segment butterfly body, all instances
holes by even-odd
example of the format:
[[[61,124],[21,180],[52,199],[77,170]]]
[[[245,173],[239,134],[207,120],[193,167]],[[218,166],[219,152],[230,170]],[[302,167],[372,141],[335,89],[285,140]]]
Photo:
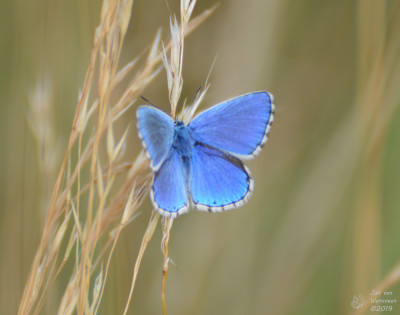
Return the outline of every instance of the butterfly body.
[[[182,158],[190,158],[195,141],[193,137],[191,129],[186,126],[182,121],[178,120],[176,120],[174,124],[174,135],[173,148],[178,151]]]
[[[274,108],[272,95],[267,92],[256,92],[237,97],[214,106],[198,115],[186,126],[181,120],[171,118],[164,112],[152,106],[142,106],[138,108],[137,113],[139,135],[145,148],[150,161],[150,167],[155,173],[150,193],[153,205],[162,215],[174,217],[186,212],[190,208],[212,212],[228,210],[240,206],[246,202],[252,193],[254,184],[249,171],[241,160],[252,158],[260,152],[262,145],[266,142],[269,129],[274,117]]]

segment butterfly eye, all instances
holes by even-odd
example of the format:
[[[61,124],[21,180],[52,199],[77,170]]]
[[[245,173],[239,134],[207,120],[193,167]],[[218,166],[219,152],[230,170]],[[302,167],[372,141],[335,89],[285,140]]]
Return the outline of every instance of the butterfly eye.
[[[177,126],[182,126],[184,123],[183,122],[179,120],[175,120],[174,125]]]

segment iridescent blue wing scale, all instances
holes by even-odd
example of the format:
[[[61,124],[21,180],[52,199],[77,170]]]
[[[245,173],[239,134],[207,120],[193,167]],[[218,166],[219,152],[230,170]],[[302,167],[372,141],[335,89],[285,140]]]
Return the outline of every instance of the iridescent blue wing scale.
[[[196,116],[188,126],[192,130],[193,138],[198,142],[222,150],[242,159],[251,159],[257,155],[267,140],[269,131],[274,118],[274,109],[273,98],[271,94],[267,92],[254,92],[237,97],[223,102],[212,107]]]
[[[142,141],[143,146],[145,149],[150,161],[150,166],[153,171],[157,171],[162,164],[170,150],[173,142],[174,134],[174,123],[170,116],[158,109],[153,107],[144,105],[139,107],[137,111],[137,120],[139,135]]]
[[[187,180],[187,172],[179,154],[175,149],[171,148],[171,149],[158,171],[155,173],[151,191],[150,192],[151,199],[153,204],[162,215],[170,217],[176,217],[181,214],[185,213],[188,209],[187,194],[187,189],[188,185]]]
[[[210,147],[198,144],[194,146],[191,158],[191,166],[190,183],[192,202],[195,208],[199,210],[212,212],[223,211],[238,207],[245,203],[251,195],[253,188],[253,181],[246,166],[240,160],[221,151]]]

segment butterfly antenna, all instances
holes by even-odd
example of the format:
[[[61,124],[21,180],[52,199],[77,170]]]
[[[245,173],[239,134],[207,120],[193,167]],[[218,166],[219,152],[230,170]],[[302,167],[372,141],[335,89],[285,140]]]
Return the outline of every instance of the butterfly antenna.
[[[140,95],[141,98],[146,102],[151,105],[156,106],[154,104],[149,101],[149,100],[144,97],[145,96]]]

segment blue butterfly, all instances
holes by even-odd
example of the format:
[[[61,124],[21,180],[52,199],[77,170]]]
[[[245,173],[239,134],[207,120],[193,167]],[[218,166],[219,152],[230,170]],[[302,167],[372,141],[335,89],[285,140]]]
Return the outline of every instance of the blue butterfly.
[[[174,120],[166,113],[152,106],[142,105],[137,110],[137,125],[140,137],[150,162],[150,167],[155,174],[150,192],[152,203],[161,215],[171,217],[176,217],[188,211],[189,207],[212,212],[224,211],[241,206],[248,200],[253,190],[254,182],[247,167],[243,164],[242,160],[251,159],[257,155],[267,140],[271,125],[274,119],[274,111],[273,96],[267,92],[253,92],[225,101],[210,108],[197,115],[187,126],[179,119]]]

